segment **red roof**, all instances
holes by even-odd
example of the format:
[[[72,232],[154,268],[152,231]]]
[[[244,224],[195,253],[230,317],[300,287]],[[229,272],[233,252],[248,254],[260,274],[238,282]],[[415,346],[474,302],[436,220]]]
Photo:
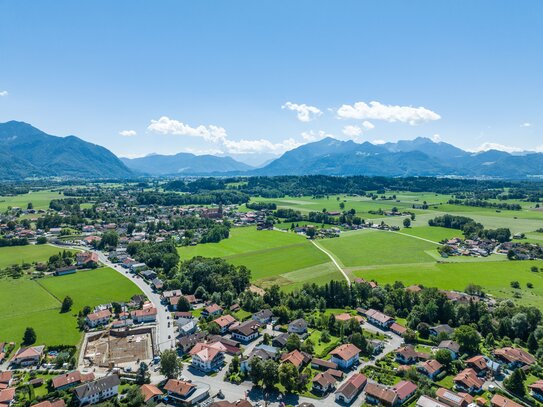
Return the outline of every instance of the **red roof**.
[[[154,385],[150,384],[143,384],[140,388],[140,390],[144,397],[144,401],[147,402],[154,397],[163,394],[163,392]]]
[[[338,357],[346,361],[351,359],[356,356],[360,353],[360,349],[355,346],[355,345],[348,343],[349,344],[344,344],[339,346],[330,352],[330,354]]]
[[[191,389],[195,387],[195,385],[189,382],[178,380],[172,379],[168,380],[168,381],[164,387],[165,390],[183,397],[188,395],[191,390]]]

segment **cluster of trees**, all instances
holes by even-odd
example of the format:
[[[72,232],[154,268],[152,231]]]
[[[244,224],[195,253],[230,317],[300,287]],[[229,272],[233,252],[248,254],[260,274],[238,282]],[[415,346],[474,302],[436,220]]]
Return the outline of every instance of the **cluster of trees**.
[[[213,191],[196,193],[194,194],[187,193],[183,194],[172,192],[161,193],[157,192],[141,192],[136,195],[136,202],[140,205],[151,205],[174,206],[187,205],[232,204],[243,204],[248,202],[250,198],[248,194],[235,190],[215,190]]]
[[[64,267],[69,266],[73,264],[75,258],[75,254],[70,251],[63,250],[57,254],[50,256],[47,262],[47,268],[51,271],[55,270],[55,269]]]
[[[514,203],[499,203],[491,202],[479,199],[468,199],[464,200],[458,199],[451,199],[447,202],[450,204],[477,207],[494,208],[503,210],[507,210],[520,211],[522,208],[520,204]]]
[[[230,225],[226,222],[220,224],[216,223],[211,227],[206,230],[201,236],[200,243],[216,243],[220,241],[229,237]]]
[[[178,272],[165,282],[167,289],[180,289],[185,293],[190,293],[195,294],[198,298],[209,299],[213,294],[217,294],[213,299],[220,303],[231,303],[250,286],[250,271],[244,266],[235,266],[220,258],[212,258],[194,257],[192,259],[182,262]]]
[[[144,243],[140,242],[133,242],[128,245],[127,252],[137,260],[146,264],[152,268],[162,269],[166,275],[173,275],[178,269],[178,265],[180,258],[174,241],[172,239],[157,243],[153,242]]]
[[[0,237],[0,247],[19,246],[29,245],[28,239],[24,238],[8,238]]]
[[[474,219],[468,217],[446,214],[429,220],[428,223],[431,226],[437,226],[461,230],[466,238],[472,238],[476,237],[488,239],[493,239],[498,241],[501,243],[511,240],[511,231],[507,228],[489,229],[485,229],[481,223],[477,223]]]
[[[254,210],[275,210],[277,209],[277,205],[275,203],[271,202],[248,202],[246,205],[247,208]]]

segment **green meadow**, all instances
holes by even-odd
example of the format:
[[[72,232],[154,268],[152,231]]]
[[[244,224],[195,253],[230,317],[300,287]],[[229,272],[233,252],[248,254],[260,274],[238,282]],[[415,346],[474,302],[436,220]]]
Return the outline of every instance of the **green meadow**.
[[[232,228],[229,238],[217,243],[210,243],[187,247],[180,247],[178,251],[183,261],[195,256],[214,257],[221,257],[233,264],[247,266],[251,271],[253,280],[258,286],[266,287],[275,283],[290,289],[298,287],[307,282],[320,283],[343,277],[333,265],[328,257],[303,236],[290,232],[268,231],[259,231],[254,227]]]
[[[13,196],[0,196],[0,212],[4,212],[10,207],[18,207],[22,209],[26,209],[29,202],[31,202],[35,210],[49,208],[50,200],[64,197],[57,191],[44,190],[42,191],[30,191],[29,193]]]
[[[49,245],[28,245],[24,246],[4,247],[0,248],[0,268],[2,268],[15,264],[29,263],[30,264],[34,262],[45,262],[53,255],[62,251],[63,249]]]
[[[0,341],[9,341],[20,342],[26,327],[33,327],[36,332],[38,344],[57,345],[75,345],[79,343],[82,334],[77,330],[77,314],[85,305],[94,306],[104,303],[115,301],[126,301],[133,295],[140,292],[137,286],[117,272],[108,268],[99,268],[94,270],[79,272],[75,274],[57,277],[47,277],[40,279],[32,280],[26,277],[18,279],[0,279],[0,306],[4,311],[0,317]],[[63,314],[59,313],[62,300],[65,296],[70,296],[74,302],[71,311]]]

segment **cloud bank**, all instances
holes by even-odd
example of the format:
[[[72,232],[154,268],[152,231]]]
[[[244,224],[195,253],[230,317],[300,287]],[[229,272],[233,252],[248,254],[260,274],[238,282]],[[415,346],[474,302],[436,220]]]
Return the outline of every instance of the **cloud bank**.
[[[380,120],[390,122],[396,122],[407,123],[411,125],[417,125],[426,122],[438,120],[442,117],[438,114],[423,107],[417,107],[393,105],[385,105],[376,101],[372,101],[368,104],[364,102],[357,102],[353,105],[342,105],[336,112],[337,116],[342,119],[373,120]]]

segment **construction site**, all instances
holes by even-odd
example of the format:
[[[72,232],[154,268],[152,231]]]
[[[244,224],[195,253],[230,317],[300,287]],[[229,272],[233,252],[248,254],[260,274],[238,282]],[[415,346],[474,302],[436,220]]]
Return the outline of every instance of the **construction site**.
[[[108,329],[103,331],[90,333],[86,335],[83,345],[80,363],[83,367],[98,367],[111,369],[115,367],[125,367],[131,365],[138,364],[142,361],[149,362],[155,355],[155,331],[154,327],[142,327],[140,328],[117,330]]]

